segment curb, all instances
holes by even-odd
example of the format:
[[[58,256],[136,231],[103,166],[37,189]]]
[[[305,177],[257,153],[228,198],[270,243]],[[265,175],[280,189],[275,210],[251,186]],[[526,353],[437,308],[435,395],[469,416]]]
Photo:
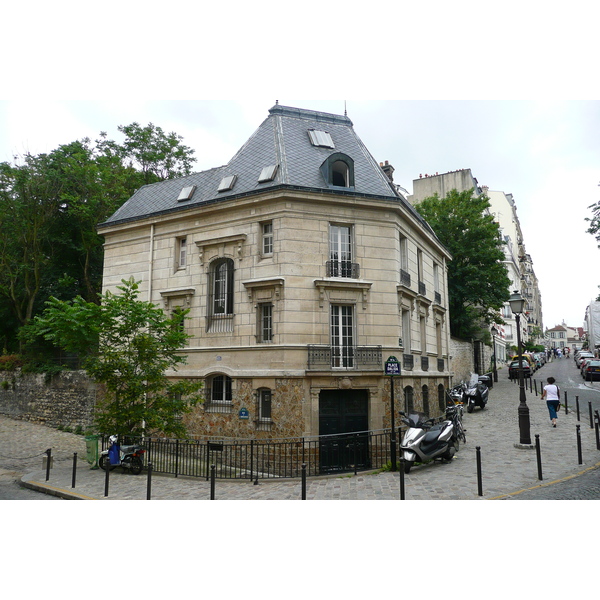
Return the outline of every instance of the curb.
[[[583,470],[568,476],[550,482],[544,483],[539,484],[534,486],[498,496],[489,498],[486,500],[499,500],[518,495],[525,492],[534,490],[546,487],[559,483],[573,479],[595,469],[600,468],[600,461],[594,465],[590,466]]]
[[[35,475],[33,472],[22,477],[20,481],[20,486],[39,492],[69,500],[96,500],[96,498],[76,493],[76,492],[53,486],[47,483],[43,483],[35,480]]]

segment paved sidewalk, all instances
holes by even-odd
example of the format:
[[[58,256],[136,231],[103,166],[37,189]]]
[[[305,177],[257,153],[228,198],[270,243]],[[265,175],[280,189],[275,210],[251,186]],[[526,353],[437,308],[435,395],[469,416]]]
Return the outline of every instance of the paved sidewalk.
[[[568,478],[600,465],[600,452],[596,448],[595,430],[590,427],[588,409],[583,407],[579,422],[573,405],[567,414],[561,409],[558,428],[551,427],[545,402],[532,391],[527,390],[527,402],[530,409],[531,437],[534,445],[536,433],[540,441],[543,481],[538,479],[537,453],[534,449],[517,448],[519,440],[518,416],[519,390],[516,384],[509,381],[504,370],[490,393],[487,409],[464,414],[467,441],[450,463],[436,462],[414,467],[409,475],[405,475],[405,499],[410,500],[456,500],[499,499],[522,491]],[[147,499],[148,481],[146,474],[134,476],[118,468],[110,473],[108,496],[105,497],[105,471],[91,469],[85,460],[78,460],[75,489],[72,485],[73,466],[63,439],[61,446],[53,448],[53,456],[57,457],[47,482],[41,456],[36,458],[38,467],[22,477],[22,486],[72,499],[143,500]],[[354,475],[309,478],[307,482],[307,500],[385,500],[400,499],[400,473],[383,472]],[[301,500],[301,480],[275,480],[261,481],[256,485],[248,481],[230,481],[216,480],[215,500]],[[204,479],[167,476],[154,474],[151,483],[151,500],[210,500],[210,483]],[[42,426],[1,418],[0,462],[7,453],[7,421],[15,432],[19,427],[49,429]],[[79,447],[78,456],[85,459],[85,445],[82,437],[69,434],[72,447]],[[478,494],[476,446],[480,447],[482,471],[482,496]],[[582,463],[578,463],[577,424],[580,428]],[[545,375],[543,369],[536,378],[540,382]]]

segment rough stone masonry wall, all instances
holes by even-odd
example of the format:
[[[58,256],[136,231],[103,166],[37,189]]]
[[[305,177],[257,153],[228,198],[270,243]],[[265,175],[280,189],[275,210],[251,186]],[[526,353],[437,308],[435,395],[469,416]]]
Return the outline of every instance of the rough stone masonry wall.
[[[457,338],[450,338],[450,346],[452,381],[452,385],[458,384],[462,381],[469,382],[471,374],[475,372],[474,359],[474,350],[472,341],[461,340]],[[490,347],[483,345],[483,364],[485,368],[483,373],[478,373],[479,376],[491,371],[491,357],[492,351]]]
[[[97,387],[88,378],[84,371],[64,371],[49,379],[43,374],[23,374],[19,371],[9,372],[0,371],[0,413],[10,417],[42,424],[57,428],[62,427],[74,430],[81,428],[84,432],[93,425],[93,415],[97,392]]]

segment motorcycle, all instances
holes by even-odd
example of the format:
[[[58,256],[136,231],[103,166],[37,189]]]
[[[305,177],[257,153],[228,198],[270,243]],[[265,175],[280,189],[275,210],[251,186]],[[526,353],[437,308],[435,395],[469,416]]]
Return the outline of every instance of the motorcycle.
[[[118,466],[131,471],[135,475],[140,474],[143,469],[143,455],[146,451],[141,445],[132,445],[120,446],[118,442],[118,435],[111,435],[109,439],[110,444],[108,449],[101,452],[99,463],[100,468],[104,470],[112,470]]]
[[[433,418],[426,419],[425,413],[411,413],[407,416],[404,412],[400,412],[402,422],[408,426],[401,443],[400,448],[403,453],[404,465],[404,472],[408,474],[415,462],[427,462],[438,458],[450,461],[459,449],[459,435],[466,441],[462,427],[457,429],[455,422],[458,417],[458,409],[454,406],[448,406],[446,410],[446,420],[436,424]]]
[[[481,377],[479,378],[475,375],[471,380],[465,392],[465,397],[467,405],[467,412],[472,413],[475,407],[478,406],[483,410],[485,407],[489,397],[489,388],[483,382]]]
[[[467,388],[466,384],[461,382],[461,383],[454,386],[451,390],[446,392],[449,398],[450,406],[454,405],[458,407],[462,419],[462,412],[465,401],[465,393]]]

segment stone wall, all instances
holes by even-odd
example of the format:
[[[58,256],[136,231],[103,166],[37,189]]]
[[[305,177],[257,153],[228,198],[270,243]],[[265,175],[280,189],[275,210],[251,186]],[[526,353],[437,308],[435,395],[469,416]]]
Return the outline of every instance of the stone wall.
[[[452,337],[450,340],[450,348],[452,376],[452,384],[454,385],[462,381],[469,382],[472,373],[476,372],[474,364],[474,351],[473,342]],[[492,350],[489,346],[483,345],[483,357],[482,362],[484,366],[483,373],[477,373],[480,375],[490,372],[492,368],[491,363]]]
[[[64,371],[49,379],[43,374],[23,374],[16,370],[15,372],[0,372],[0,413],[10,417],[42,424],[57,428],[64,427],[74,430],[81,428],[84,432],[93,425],[93,415],[97,392],[97,386],[89,380],[84,371]]]

